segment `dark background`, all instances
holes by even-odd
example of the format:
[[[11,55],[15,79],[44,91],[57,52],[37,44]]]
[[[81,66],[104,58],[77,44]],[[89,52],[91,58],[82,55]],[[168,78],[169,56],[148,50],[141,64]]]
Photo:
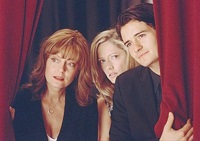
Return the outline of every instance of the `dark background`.
[[[132,5],[144,2],[153,2],[150,0],[44,0],[44,2],[42,10],[37,28],[34,39],[32,47],[29,52],[28,58],[26,59],[26,63],[20,84],[26,83],[28,81],[28,77],[31,71],[37,57],[39,50],[40,44],[44,38],[52,34],[56,31],[60,29],[66,28],[75,29],[81,32],[90,44],[95,36],[100,32],[115,26],[117,19],[118,15],[124,10]]]

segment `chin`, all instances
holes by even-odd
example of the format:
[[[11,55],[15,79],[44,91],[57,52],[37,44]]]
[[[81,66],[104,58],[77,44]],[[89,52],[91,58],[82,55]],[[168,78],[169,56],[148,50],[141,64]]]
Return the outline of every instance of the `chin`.
[[[114,79],[110,82],[114,84],[116,80],[117,79]]]
[[[148,63],[138,63],[141,65],[145,67],[149,67],[150,64]]]

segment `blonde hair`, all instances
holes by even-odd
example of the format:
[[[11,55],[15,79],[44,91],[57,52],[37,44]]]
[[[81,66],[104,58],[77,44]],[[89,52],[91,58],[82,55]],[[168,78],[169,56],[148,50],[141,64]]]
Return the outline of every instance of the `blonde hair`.
[[[61,51],[63,59],[64,58],[69,57],[74,59],[78,63],[79,67],[79,71],[78,75],[72,83],[73,84],[73,88],[75,91],[76,99],[79,105],[84,106],[89,105],[87,104],[91,103],[92,99],[90,95],[90,87],[92,83],[91,78],[90,65],[88,44],[86,40],[80,32],[76,30],[66,29],[62,29],[51,35],[51,36],[44,40],[41,46],[40,52],[36,63],[31,75],[30,78],[31,83],[25,86],[31,86],[33,91],[34,96],[37,98],[41,98],[41,94],[47,89],[45,76],[45,72],[46,62],[50,54],[56,54]]]
[[[112,107],[112,99],[114,91],[114,84],[111,83],[111,82],[106,76],[102,69],[100,64],[98,60],[98,48],[100,45],[101,44],[108,41],[112,43],[117,47],[122,49],[126,52],[127,56],[127,62],[126,60],[127,70],[136,66],[136,63],[134,59],[130,56],[127,48],[121,40],[117,33],[115,29],[109,29],[111,30],[107,30],[100,33],[95,37],[91,45],[90,54],[91,65],[91,69],[92,79],[94,83],[100,94],[101,95],[105,98],[106,102]]]

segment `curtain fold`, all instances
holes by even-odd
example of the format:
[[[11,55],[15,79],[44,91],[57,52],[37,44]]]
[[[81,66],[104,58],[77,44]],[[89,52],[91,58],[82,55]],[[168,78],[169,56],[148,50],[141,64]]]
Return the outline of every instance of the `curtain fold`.
[[[200,86],[199,88],[200,80],[200,54],[199,56],[200,48],[200,28],[197,26],[200,25],[200,18],[199,13],[200,1],[180,0],[170,0],[166,1],[154,0],[154,8],[159,50],[159,56],[161,71],[162,97],[161,107],[161,111],[159,119],[155,127],[156,136],[160,137],[163,128],[167,120],[169,111],[173,112],[175,116],[175,120],[173,126],[174,129],[178,129],[182,127],[186,122],[189,118],[193,120],[194,134],[194,140],[200,139],[200,133],[197,132],[200,131],[199,122],[200,110],[198,109],[200,101]]]
[[[12,102],[16,92],[19,85],[28,51],[32,43],[42,6],[44,0],[33,0],[35,1],[19,0],[11,1],[5,0],[1,0],[0,5],[0,11],[1,15],[0,20],[0,44],[1,48],[0,55],[1,56],[0,63],[1,74],[0,75],[0,106],[0,140],[8,140],[10,141],[15,140],[9,111],[8,109]]]

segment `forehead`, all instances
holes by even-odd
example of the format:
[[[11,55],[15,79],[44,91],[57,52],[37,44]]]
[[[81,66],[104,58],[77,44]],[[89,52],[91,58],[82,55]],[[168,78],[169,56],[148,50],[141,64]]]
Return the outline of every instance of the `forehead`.
[[[77,61],[79,60],[81,55],[80,53],[80,49],[78,47],[74,46],[59,46],[61,47],[57,46],[55,46],[51,48],[52,49],[47,52],[51,55],[55,55],[61,58],[69,60],[73,60]]]
[[[121,45],[118,45],[109,41],[107,41],[99,45],[98,50],[98,57],[106,56],[113,53],[121,52],[125,52],[125,50],[121,47],[119,46]]]
[[[49,58],[54,57],[56,57],[60,59],[65,60],[78,61],[74,58],[76,57],[74,57],[70,55],[71,56],[65,56],[65,58],[61,52],[59,52],[55,54],[51,54],[50,53]]]
[[[149,30],[151,27],[144,22],[142,21],[133,20],[127,23],[127,24],[121,27],[121,34],[123,42],[125,42],[133,38],[133,36],[134,36],[141,32],[142,31]]]

